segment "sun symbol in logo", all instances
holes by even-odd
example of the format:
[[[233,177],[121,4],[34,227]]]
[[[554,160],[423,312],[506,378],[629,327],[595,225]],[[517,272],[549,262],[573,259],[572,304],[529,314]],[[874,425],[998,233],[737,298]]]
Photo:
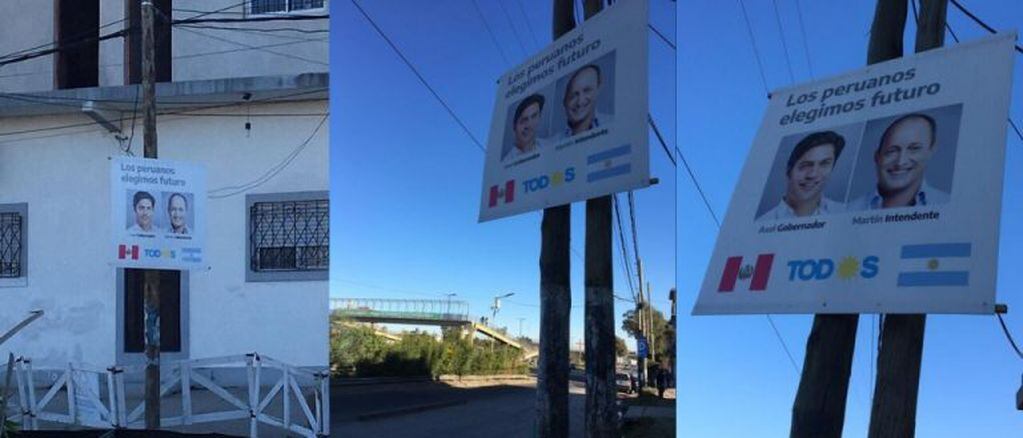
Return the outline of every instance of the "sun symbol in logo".
[[[838,267],[838,275],[840,279],[847,280],[853,278],[859,270],[860,266],[859,260],[850,256],[848,256],[842,259]]]
[[[932,259],[927,262],[927,268],[932,271],[938,269],[939,265],[939,263],[937,259]]]

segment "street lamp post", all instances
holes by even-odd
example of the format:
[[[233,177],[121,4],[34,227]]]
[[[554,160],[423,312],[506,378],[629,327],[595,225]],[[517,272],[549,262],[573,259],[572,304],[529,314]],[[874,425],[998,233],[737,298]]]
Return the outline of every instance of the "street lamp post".
[[[447,296],[447,310],[446,312],[449,316],[451,313],[451,301],[452,297],[458,295],[455,293],[446,293],[445,296]]]
[[[496,314],[500,308],[500,301],[502,298],[506,298],[514,295],[514,293],[507,293],[507,294],[494,297],[494,302],[491,308],[492,310],[492,315],[491,322],[493,322],[496,317]]]

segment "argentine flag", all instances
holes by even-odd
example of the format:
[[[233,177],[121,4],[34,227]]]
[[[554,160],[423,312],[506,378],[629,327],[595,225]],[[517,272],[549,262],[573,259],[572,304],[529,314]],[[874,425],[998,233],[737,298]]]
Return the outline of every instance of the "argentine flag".
[[[630,144],[607,149],[587,156],[587,172],[586,179],[588,183],[623,175],[628,175],[631,171],[631,162],[630,162],[632,150]]]
[[[897,282],[897,287],[961,286],[969,286],[969,265],[971,253],[971,243],[959,243],[944,243],[904,245],[901,250],[901,257],[900,270]]]

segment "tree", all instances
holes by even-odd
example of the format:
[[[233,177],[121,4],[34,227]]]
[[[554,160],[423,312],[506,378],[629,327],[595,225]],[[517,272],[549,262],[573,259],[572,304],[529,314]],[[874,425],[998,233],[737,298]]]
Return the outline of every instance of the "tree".
[[[627,357],[629,352],[627,347],[626,342],[623,338],[616,336],[615,343],[615,347],[616,357],[621,358]]]
[[[652,312],[652,328],[654,336],[654,344],[649,346],[656,355],[658,360],[662,360],[662,358],[668,358],[669,349],[669,345],[674,342],[675,336],[674,329],[665,318],[663,313],[654,308]],[[639,327],[635,309],[631,309],[623,313],[623,320],[621,328],[635,338],[640,334]],[[673,362],[675,358],[670,358]]]

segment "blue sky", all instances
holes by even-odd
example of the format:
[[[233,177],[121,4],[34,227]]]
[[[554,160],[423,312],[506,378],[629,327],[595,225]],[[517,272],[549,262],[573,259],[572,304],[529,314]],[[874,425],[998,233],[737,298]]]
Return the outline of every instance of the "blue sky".
[[[514,291],[515,295],[505,301],[495,321],[517,335],[521,317],[523,334],[536,338],[539,330],[539,253],[541,212],[534,212],[482,224],[477,223],[483,154],[367,21],[350,1],[336,0],[331,5],[332,120],[331,131],[331,296],[424,299],[445,299],[444,293],[457,293],[455,299],[468,301],[471,316],[489,315],[493,296]],[[359,3],[480,141],[487,139],[497,80],[501,74],[550,42],[551,8],[549,0],[478,1],[479,13],[470,0],[441,0],[425,6],[419,1],[363,1]],[[675,283],[675,170],[651,133],[651,172],[661,184],[635,192],[639,245],[656,307],[669,310],[668,291]],[[651,112],[670,144],[674,144],[674,51],[650,32]],[[572,343],[582,340],[583,296],[584,203],[575,203],[572,214]],[[674,2],[654,0],[652,23],[670,38],[674,33]],[[616,246],[614,260],[616,295],[630,297]],[[616,301],[616,327],[620,327],[620,315],[633,304]],[[480,15],[494,32],[491,38]]]
[[[689,176],[683,173],[679,180],[678,215],[678,284],[681,291],[679,333],[679,436],[787,436],[799,377],[764,316],[689,316],[716,239],[716,228]],[[678,142],[714,209],[722,218],[767,103],[766,93],[739,3],[731,1],[681,1],[678,12],[679,65]],[[917,420],[918,437],[1017,436],[1023,428],[1023,416],[1014,408],[1015,394],[1021,383],[1021,363],[1006,340],[995,317],[934,315],[927,322]],[[783,42],[787,48],[795,82],[811,80],[808,57],[817,79],[864,66],[874,2],[821,2],[778,0],[780,18],[776,20],[772,1],[745,0],[768,88],[775,89],[791,83]],[[1023,297],[1019,288],[1023,272],[1012,267],[1023,255],[1023,143],[1010,131],[1007,148],[997,300],[1010,306],[1006,320],[1012,332],[1023,338]],[[860,321],[845,423],[845,436],[865,436],[869,422],[877,317],[863,314]],[[1023,4],[1011,0],[963,1],[968,8],[997,29],[1013,29],[1023,24]],[[798,367],[802,365],[812,315],[773,317]],[[987,33],[950,5],[949,24],[963,42],[979,38]],[[1017,123],[1023,122],[1023,68],[1017,55],[1010,115]],[[905,49],[912,51],[915,28],[909,19]],[[806,35],[805,50],[796,7],[801,6]]]

